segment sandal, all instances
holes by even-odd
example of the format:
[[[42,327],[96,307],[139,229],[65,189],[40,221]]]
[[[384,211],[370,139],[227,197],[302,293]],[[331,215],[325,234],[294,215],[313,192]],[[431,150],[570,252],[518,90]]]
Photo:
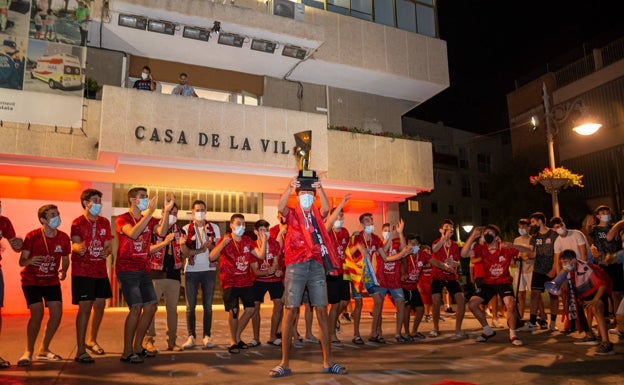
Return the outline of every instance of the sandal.
[[[267,344],[275,346],[281,346],[282,343],[280,338],[276,338],[275,340],[271,341],[267,341]]]
[[[158,352],[154,350],[148,350],[144,348],[140,351],[142,352],[136,353],[136,354],[143,358],[151,358],[156,357],[156,356]]]
[[[252,339],[247,345],[249,346],[247,347],[257,347],[261,345],[261,342],[257,341],[256,339]]]
[[[273,378],[277,378],[286,376],[292,374],[292,370],[289,368],[285,368],[281,365],[277,365],[277,366],[270,370],[269,373],[269,377]]]
[[[352,341],[353,344],[362,345],[365,343],[363,339],[359,336],[357,336],[353,338]]]
[[[75,361],[79,363],[94,363],[95,361],[87,352],[75,357],[74,360]]]
[[[104,349],[96,343],[97,344],[95,344],[91,346],[85,345],[86,349],[90,351],[94,354],[99,355],[104,355],[105,353]]]
[[[120,357],[120,361],[129,363],[133,364],[137,364],[145,362],[144,361],[144,359],[137,354],[136,353],[132,353],[126,357]]]
[[[241,340],[241,341],[238,342],[237,345],[239,349],[248,349],[251,345],[246,344],[246,343]]]
[[[240,353],[240,349],[238,344],[233,344],[228,348],[228,352],[231,354],[238,354]]]
[[[332,374],[336,374],[341,375],[347,374],[347,372],[346,368],[337,363],[334,363],[333,365],[327,368],[323,367],[322,373]]]
[[[9,361],[7,361],[0,357],[0,369],[2,369],[9,368],[11,365]]]
[[[385,339],[383,337],[379,336],[374,336],[376,337],[369,337],[368,340],[370,342],[374,342],[382,344],[385,344]]]
[[[45,352],[47,353],[41,353],[36,356],[36,360],[41,361],[61,361],[62,357],[54,353],[50,352]]]
[[[31,357],[27,355],[23,355],[19,360],[18,359],[17,366],[23,367],[30,366],[32,362]]]

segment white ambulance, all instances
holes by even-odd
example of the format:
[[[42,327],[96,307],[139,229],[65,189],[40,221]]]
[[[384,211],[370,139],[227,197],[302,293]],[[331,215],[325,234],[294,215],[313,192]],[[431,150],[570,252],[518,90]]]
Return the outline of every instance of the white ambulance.
[[[45,55],[39,58],[35,68],[31,70],[31,78],[38,79],[47,83],[51,89],[58,88],[65,90],[74,90],[82,88],[82,73],[80,60],[75,56],[63,53],[52,55]]]

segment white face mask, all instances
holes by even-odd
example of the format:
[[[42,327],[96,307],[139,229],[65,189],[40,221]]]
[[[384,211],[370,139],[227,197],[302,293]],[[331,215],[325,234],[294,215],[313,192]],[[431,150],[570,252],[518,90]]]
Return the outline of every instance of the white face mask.
[[[333,227],[336,229],[340,229],[342,226],[344,221],[342,220],[336,220],[334,223]]]
[[[523,236],[527,234],[527,230],[524,228],[519,228],[518,231],[521,236]]]
[[[206,216],[206,212],[199,212],[199,211],[194,213],[194,218],[196,221],[200,221],[200,222],[204,220]]]
[[[239,237],[243,235],[245,231],[245,226],[241,225],[240,226],[236,226],[234,230],[233,231],[234,235]]]
[[[386,231],[385,231],[381,233],[383,234],[382,235],[383,239],[387,241],[388,240],[390,236],[390,232]]]
[[[143,80],[147,80],[149,76],[150,75],[146,73],[142,73],[141,76]]]
[[[312,205],[314,201],[314,195],[310,194],[303,194],[298,196],[299,203],[301,207],[305,210],[309,209]]]
[[[177,216],[171,214],[170,213],[168,217],[169,225],[172,225],[176,223],[177,221]]]
[[[368,225],[364,227],[364,232],[368,234],[369,234],[373,233],[374,229],[374,225]]]
[[[558,228],[557,227],[556,231],[559,235],[563,235],[566,234],[567,230],[565,226],[562,226]]]
[[[600,221],[607,223],[609,223],[611,220],[611,215],[601,215],[600,217]]]

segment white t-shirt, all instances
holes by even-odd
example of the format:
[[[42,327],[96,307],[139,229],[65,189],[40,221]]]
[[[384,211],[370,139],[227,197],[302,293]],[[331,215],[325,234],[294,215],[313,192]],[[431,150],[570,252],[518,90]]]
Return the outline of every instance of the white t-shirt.
[[[554,243],[554,253],[560,253],[566,249],[570,249],[575,251],[577,259],[580,258],[580,250],[582,246],[589,252],[588,245],[585,236],[581,231],[572,229],[568,229],[566,237],[558,236]],[[590,252],[586,257],[590,258],[591,254]]]
[[[217,269],[217,262],[210,263],[209,258],[210,251],[207,250],[206,252],[198,254],[194,256],[194,262],[193,266],[188,263],[188,258],[185,268],[185,272],[191,272],[212,271]],[[195,248],[201,248],[201,239],[205,239],[205,229],[199,228],[196,225],[195,230],[195,235],[190,239],[196,241]],[[209,222],[205,222],[205,227],[210,226],[215,235],[214,240],[214,244],[217,244],[220,238],[220,229],[216,224]],[[188,234],[189,224],[188,224],[182,228],[186,234]]]
[[[526,260],[522,260],[522,275],[532,275],[534,268],[535,259],[528,259]],[[519,236],[514,239],[513,244],[523,246],[530,248],[530,242],[531,236]],[[518,267],[517,263],[514,267]],[[522,255],[522,252],[519,254]]]

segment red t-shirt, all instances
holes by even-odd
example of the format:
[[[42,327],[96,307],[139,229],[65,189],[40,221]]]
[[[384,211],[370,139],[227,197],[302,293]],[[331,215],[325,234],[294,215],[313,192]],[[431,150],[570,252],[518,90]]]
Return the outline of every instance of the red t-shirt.
[[[264,260],[259,260],[254,257],[257,262],[258,260],[259,269],[264,271],[269,269],[273,264],[275,259],[278,259],[278,265],[283,272],[283,266],[282,249],[280,245],[276,240],[272,238],[267,238],[267,250],[266,255]],[[258,276],[254,279],[257,281],[266,282],[278,282],[282,281],[284,276],[276,277],[274,273],[269,275],[262,276]]]
[[[425,266],[428,264],[431,257],[429,254],[421,250],[420,250],[415,254],[410,254],[405,258],[407,278],[401,282],[402,287],[407,290],[416,290],[418,287],[418,285],[421,275],[424,271]]]
[[[329,232],[329,237],[332,244],[336,249],[339,257],[343,265],[339,270],[339,275],[344,273],[345,251],[348,246],[350,236],[349,232],[346,228],[342,227],[337,231],[333,227]]]
[[[136,239],[132,239],[123,233],[122,228],[127,224],[134,226],[140,220],[135,220],[130,211],[116,217],[115,225],[119,240],[116,264],[115,267],[117,273],[131,271],[142,271],[151,272],[149,253],[152,233],[159,222],[156,218],[151,218],[144,230]]]
[[[513,282],[509,268],[515,257],[517,257],[519,253],[518,249],[512,248],[499,248],[492,251],[488,250],[487,244],[478,244],[473,247],[474,256],[481,257],[484,269],[484,278],[483,282],[486,284],[507,284]]]
[[[52,286],[60,284],[59,274],[59,270],[61,266],[62,257],[67,256],[71,253],[71,244],[70,237],[64,232],[57,230],[56,234],[53,238],[44,237],[43,228],[38,228],[28,233],[24,239],[22,251],[30,251],[29,259],[38,256],[45,256],[44,261],[38,266],[30,265],[24,266],[21,272],[21,278],[22,286]]]
[[[79,237],[85,245],[87,251],[82,256],[75,252],[71,253],[72,271],[72,276],[76,276],[96,278],[107,278],[106,257],[103,253],[104,246],[106,242],[112,240],[111,226],[109,220],[99,215],[95,221],[89,220],[85,215],[81,215],[72,222],[70,237]]]
[[[390,289],[396,289],[401,288],[401,283],[400,279],[401,275],[401,261],[399,260],[389,262],[385,262],[379,255],[376,259],[377,266],[375,268],[376,276],[379,283],[379,287]],[[388,257],[395,255],[400,252],[400,242],[399,238],[396,238],[391,241],[391,245],[387,253]]]
[[[314,226],[308,222],[306,227],[301,224],[295,210],[302,210],[298,207],[288,207],[288,213],[283,219],[288,226],[288,230],[284,238],[285,258],[285,265],[304,262],[310,259],[314,259],[323,265],[320,247],[319,243],[315,243],[310,250],[306,241],[305,236],[301,231],[309,231],[314,234]],[[315,218],[319,231],[324,224],[321,218]],[[310,215],[314,215],[313,210],[310,210]]]
[[[460,250],[456,242],[451,240],[449,248],[444,245],[436,252],[432,254],[432,259],[434,259],[445,263],[452,260],[458,265],[460,260]],[[432,266],[432,280],[442,280],[451,281],[460,279],[457,273],[457,267],[453,273],[443,270],[433,265]],[[434,245],[439,242],[441,242],[441,237],[432,243]]]
[[[249,237],[244,234],[238,242],[233,239],[223,248],[219,259],[220,267],[220,277],[222,288],[225,289],[232,287],[238,288],[252,286],[255,278],[250,266],[250,264],[258,259],[250,252],[256,248],[256,243]],[[227,237],[231,237],[231,234],[222,238],[220,242],[223,242]]]
[[[15,237],[16,235],[13,227],[11,222],[7,217],[0,215],[0,240],[5,237],[8,241],[9,240]],[[0,261],[2,260],[2,256],[0,252]]]
[[[374,234],[370,234],[372,240],[368,241],[365,240],[363,231],[361,231],[352,237],[348,247],[350,248],[353,247],[359,243],[365,246],[368,250],[371,257],[380,249],[383,248],[383,242],[378,236]],[[357,263],[362,260],[362,255],[359,250],[355,249],[351,256],[352,260]],[[381,257],[377,255],[376,258],[381,260]]]

